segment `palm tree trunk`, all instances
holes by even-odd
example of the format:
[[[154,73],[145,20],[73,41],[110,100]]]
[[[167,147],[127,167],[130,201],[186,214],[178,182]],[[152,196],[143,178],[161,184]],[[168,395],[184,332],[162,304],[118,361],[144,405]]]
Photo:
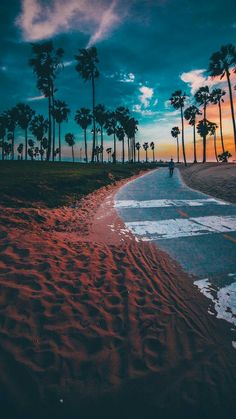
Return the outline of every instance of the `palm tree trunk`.
[[[58,141],[59,145],[58,143],[59,147],[59,160],[61,163],[61,123],[58,123]]]
[[[25,129],[25,160],[27,160],[28,152],[28,131],[26,127]]]
[[[194,148],[194,163],[197,163],[196,150],[196,127],[194,122],[193,128],[193,132]]]
[[[130,161],[130,141],[128,136],[127,138],[128,152],[128,161]]]
[[[101,147],[102,151],[101,156],[101,162],[103,163],[104,158],[104,154],[103,143],[104,143],[103,138],[103,129],[102,125],[100,126],[101,132]]]
[[[123,137],[122,144],[122,162],[124,165],[125,157],[125,150],[124,139]]]
[[[206,161],[206,135],[204,132],[203,139],[203,163],[207,162]],[[204,105],[204,124],[206,127],[206,102]]]
[[[116,163],[116,139],[115,130],[113,134],[114,144],[114,161],[112,162]]]
[[[222,117],[221,104],[220,99],[218,103],[219,107],[219,111],[220,127],[221,143],[222,147],[222,151],[223,153],[225,152],[224,145],[223,135],[222,122]]]
[[[138,148],[138,163],[140,163],[140,150]]]
[[[53,93],[52,94],[52,112],[53,110],[52,117],[52,129],[53,127],[52,138],[53,142],[52,149],[52,159],[54,163],[55,157],[55,125],[54,108],[54,93]],[[52,93],[53,91],[53,90],[52,88]]]
[[[94,112],[95,106],[95,85],[94,74],[92,74],[92,102],[93,120],[93,136],[92,153],[92,160],[91,158],[92,163],[94,162],[95,150],[96,133],[95,120]]]
[[[88,159],[87,146],[87,133],[85,128],[84,130],[84,138],[85,152],[85,159],[86,163],[88,163]]]
[[[5,136],[3,136],[2,141],[2,162],[4,159],[4,148]]]
[[[72,146],[72,158],[74,164],[74,146]]]
[[[146,149],[146,164],[148,162],[147,151]]]
[[[183,157],[185,166],[187,166],[186,159],[185,149],[184,136],[184,124],[183,111],[183,107],[181,107],[181,116],[182,132],[182,145]]]
[[[48,143],[46,159],[48,162],[50,159],[51,154],[52,136],[52,127],[51,110],[51,94],[49,94],[48,99],[48,118],[49,122],[48,131]]]
[[[14,154],[15,140],[15,129],[13,129],[12,134],[12,160],[14,160]]]
[[[134,135],[133,142],[133,146],[134,160],[134,164],[136,161],[136,152],[135,141],[135,137]]]
[[[216,161],[218,162],[217,148],[216,141],[216,133],[214,133],[214,146]]]
[[[230,102],[232,118],[233,128],[234,135],[234,139],[235,151],[236,149],[236,129],[234,113],[234,109],[233,100],[231,84],[230,79],[230,75],[228,70],[227,69],[226,73],[228,85],[229,90]]]
[[[179,140],[177,135],[177,161],[179,164]]]
[[[153,164],[155,160],[155,153],[153,148]]]

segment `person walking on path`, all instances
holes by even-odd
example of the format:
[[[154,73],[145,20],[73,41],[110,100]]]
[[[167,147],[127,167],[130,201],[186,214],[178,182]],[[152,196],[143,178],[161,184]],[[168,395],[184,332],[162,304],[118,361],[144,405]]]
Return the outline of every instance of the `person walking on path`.
[[[170,177],[174,176],[173,175],[174,170],[175,166],[173,159],[172,157],[168,164]]]

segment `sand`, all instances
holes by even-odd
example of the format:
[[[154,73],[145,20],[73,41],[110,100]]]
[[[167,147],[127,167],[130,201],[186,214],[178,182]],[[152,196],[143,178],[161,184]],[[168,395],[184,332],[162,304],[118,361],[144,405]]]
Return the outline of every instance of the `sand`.
[[[206,163],[204,164],[192,164],[185,168],[184,166],[180,166],[181,174],[186,184],[194,189],[196,189],[215,197],[228,201],[232,203],[236,203],[236,163],[230,163],[226,164],[222,163],[220,164],[212,163]]]
[[[4,419],[26,418],[133,419],[170,418],[201,418],[234,417],[236,388],[236,353],[232,346],[232,335],[227,323],[207,314],[208,301],[193,284],[192,280],[172,261],[150,243],[139,243],[125,228],[112,206],[115,191],[124,181],[115,186],[102,188],[78,202],[75,206],[56,209],[16,209],[0,207],[1,267],[0,282],[1,286],[0,323],[0,379],[1,409]]]

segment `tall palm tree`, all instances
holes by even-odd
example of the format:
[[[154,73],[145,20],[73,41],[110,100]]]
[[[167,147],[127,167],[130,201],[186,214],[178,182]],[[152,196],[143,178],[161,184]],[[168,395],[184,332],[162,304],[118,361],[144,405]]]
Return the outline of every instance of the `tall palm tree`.
[[[74,134],[70,133],[67,133],[65,136],[65,140],[69,147],[70,146],[72,149],[72,160],[74,164],[74,152],[75,138]]]
[[[184,110],[184,116],[185,118],[193,128],[193,133],[194,151],[194,163],[197,163],[196,148],[196,119],[198,115],[202,115],[202,112],[194,105],[193,105]]]
[[[212,135],[215,131],[213,130],[217,128],[217,126],[216,124],[204,119],[200,121],[199,121],[197,125],[197,131],[200,136],[204,139],[205,137],[205,140],[210,133]],[[206,153],[206,149],[205,152]],[[206,154],[204,155],[206,156]],[[216,142],[216,139],[215,140]],[[216,145],[215,146],[216,148]]]
[[[107,119],[105,125],[105,127],[107,131],[107,135],[113,135],[113,163],[116,163],[117,158],[116,151],[116,141],[117,123],[117,117],[116,112],[112,111],[108,111],[107,114]]]
[[[22,103],[18,103],[16,106],[16,107],[18,114],[18,124],[23,131],[24,129],[25,137],[25,160],[27,160],[28,154],[28,131],[29,125],[31,121],[35,114],[35,111],[27,104]]]
[[[102,164],[103,162],[104,155],[103,157],[104,151],[103,153],[104,148],[103,131],[105,124],[107,120],[107,112],[104,105],[100,104],[94,107],[94,114],[96,122],[98,123],[100,127],[101,137],[101,146],[102,148],[101,159]]]
[[[145,142],[143,145],[143,149],[145,150],[146,154],[146,164],[148,161],[148,150],[149,146],[148,142]]]
[[[155,146],[154,142],[151,142],[150,145],[150,147],[153,153],[153,164],[155,160]]]
[[[87,129],[90,124],[91,126],[92,120],[93,122],[93,117],[91,113],[90,109],[84,108],[80,108],[82,109],[77,110],[75,116],[75,120],[79,126],[83,129],[84,133],[85,154],[85,160],[87,164],[88,162],[87,141]],[[95,150],[93,150],[93,153],[95,153]]]
[[[52,110],[52,114],[54,118],[58,125],[58,141],[59,161],[61,161],[61,126],[62,122],[66,121],[67,123],[68,119],[68,116],[70,112],[70,110],[66,103],[66,102],[59,100],[54,100],[54,106]]]
[[[18,160],[23,160],[23,151],[24,147],[23,143],[20,143],[17,148],[18,156]]]
[[[203,123],[207,121],[206,113],[207,109],[207,105],[211,102],[211,94],[208,86],[203,86],[205,87],[200,87],[196,92],[194,96],[197,103],[203,106]],[[204,134],[202,138],[203,138],[203,163],[206,162],[206,138],[207,128],[204,130],[202,130],[203,134]]]
[[[187,165],[186,160],[185,148],[184,135],[184,122],[183,111],[185,103],[186,95],[186,94],[181,91],[183,90],[178,90],[173,93],[172,94],[169,100],[170,100],[171,104],[174,108],[174,109],[179,110],[180,108],[181,115],[182,135],[182,145],[183,157],[185,166]]]
[[[110,148],[109,146],[106,150],[106,151],[108,155],[108,163],[110,163],[110,158],[112,150],[111,146]]]
[[[121,126],[119,126],[116,130],[116,135],[118,139],[118,140],[122,142],[122,162],[124,165],[125,159],[125,149],[124,145],[125,133],[124,128]]]
[[[179,139],[178,139],[180,132],[179,128],[176,126],[172,128],[171,133],[172,137],[176,139],[177,141],[177,163],[179,163]]]
[[[93,125],[93,135],[92,158],[92,162],[94,162],[95,150],[96,134],[95,129],[96,131],[95,112],[94,114],[95,108],[95,81],[99,76],[99,72],[97,66],[99,62],[97,55],[97,51],[96,47],[92,47],[85,49],[79,49],[79,55],[76,55],[75,58],[77,61],[76,70],[82,77],[86,81],[90,80],[92,85],[92,103]]]
[[[218,158],[217,150],[216,137],[216,131],[218,127],[217,124],[212,122],[208,121],[208,126],[209,134],[212,135],[213,135],[214,141],[214,145],[215,157],[217,162],[219,161]]]
[[[52,151],[52,112],[54,104],[54,95],[56,90],[54,84],[57,72],[63,67],[62,58],[64,54],[64,50],[61,48],[55,50],[52,41],[46,41],[48,42],[33,44],[32,47],[32,57],[29,62],[29,63],[37,77],[37,87],[48,100],[48,120],[49,122],[48,137],[47,160],[50,160],[51,152],[54,159],[54,149]]]
[[[0,114],[0,136],[2,152],[1,155],[2,153],[2,160],[4,160],[4,147],[6,131],[7,127],[6,129],[6,121],[3,113],[1,116]]]
[[[141,145],[138,141],[135,145],[136,149],[138,153],[138,163],[140,163],[140,151]]]
[[[232,44],[228,44],[221,47],[220,50],[212,54],[210,58],[210,62],[209,64],[208,71],[213,78],[220,76],[220,80],[226,75],[228,85],[230,101],[233,129],[235,149],[236,151],[236,128],[234,110],[232,90],[230,77],[231,77],[232,72],[235,72],[236,62],[236,49]]]
[[[136,133],[138,130],[138,122],[135,118],[131,117],[127,117],[125,121],[124,122],[124,129],[128,139],[129,159],[129,161],[131,156],[131,160],[135,162],[136,158],[135,138]],[[129,144],[130,142],[130,146],[129,148]]]
[[[124,133],[124,137],[127,135],[127,124],[130,118],[130,113],[129,109],[122,106],[118,106],[115,111],[117,120],[122,128]],[[125,155],[124,142],[124,138],[122,140],[122,160],[124,163],[125,159]],[[129,138],[128,141],[129,143]]]
[[[39,114],[39,115],[34,116],[29,125],[29,128],[34,137],[36,138],[40,145],[40,150],[39,152],[41,156],[41,161],[43,158],[43,150],[48,148],[48,140],[46,145],[44,136],[48,131],[49,127],[49,123],[48,119],[45,119],[44,116]],[[47,145],[46,146],[46,147],[43,146]]]
[[[213,104],[217,104],[219,109],[219,113],[220,129],[221,140],[222,150],[223,154],[225,152],[223,135],[222,122],[222,114],[221,103],[225,103],[224,102],[223,96],[227,93],[225,91],[219,88],[216,88],[212,90],[211,97],[211,101]]]

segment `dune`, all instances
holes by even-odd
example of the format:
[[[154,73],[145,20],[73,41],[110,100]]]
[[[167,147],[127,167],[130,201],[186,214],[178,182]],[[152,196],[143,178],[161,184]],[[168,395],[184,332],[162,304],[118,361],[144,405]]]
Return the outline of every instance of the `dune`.
[[[56,209],[12,208],[0,207],[1,266],[0,351],[1,373],[0,377],[1,409],[4,418],[58,418],[103,419],[200,418],[234,417],[236,386],[235,380],[236,364],[235,351],[232,346],[232,332],[226,323],[207,313],[208,301],[198,290],[180,267],[149,243],[140,243],[128,232],[113,207],[114,193],[124,181],[120,181],[116,185],[102,188],[79,201],[75,205]]]

